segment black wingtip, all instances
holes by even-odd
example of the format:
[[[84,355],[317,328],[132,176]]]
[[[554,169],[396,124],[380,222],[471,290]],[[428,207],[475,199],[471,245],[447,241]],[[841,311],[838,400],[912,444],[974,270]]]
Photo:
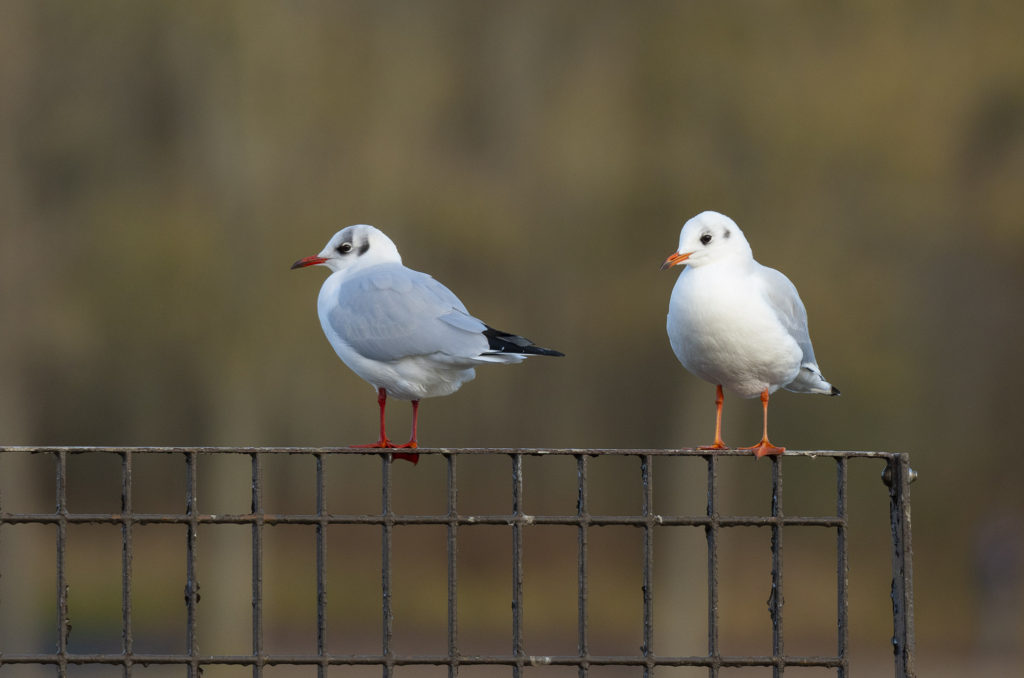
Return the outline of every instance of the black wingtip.
[[[528,355],[541,355],[557,357],[564,357],[565,354],[559,351],[538,346],[528,339],[487,326],[487,328],[483,333],[488,340],[489,348],[492,352]]]
[[[832,385],[832,389],[830,395],[833,396],[837,396],[841,395],[841,393],[839,389]]]

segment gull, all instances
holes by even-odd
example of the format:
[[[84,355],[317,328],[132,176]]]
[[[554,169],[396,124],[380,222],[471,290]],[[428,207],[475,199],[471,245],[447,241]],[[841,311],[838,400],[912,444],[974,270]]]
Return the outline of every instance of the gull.
[[[667,318],[667,331],[672,349],[684,368],[716,386],[716,419],[714,444],[699,449],[727,449],[721,438],[723,387],[745,398],[760,397],[763,408],[763,436],[757,445],[739,449],[752,450],[757,457],[781,454],[785,448],[770,444],[767,429],[769,396],[780,387],[793,392],[837,396],[841,392],[824,378],[817,364],[808,331],[806,310],[793,283],[783,273],[755,262],[746,237],[731,218],[713,211],[705,211],[686,222],[680,233],[678,249],[665,260],[661,270],[685,264],[672,291]]]
[[[456,295],[429,275],[405,267],[393,240],[371,225],[359,224],[338,231],[319,254],[297,260],[291,269],[321,265],[332,271],[319,291],[317,307],[323,331],[340,359],[377,391],[380,414],[380,437],[376,443],[355,447],[417,448],[418,405],[422,398],[449,395],[475,377],[475,366],[491,363],[507,364],[521,362],[530,355],[563,356],[561,352],[536,346],[528,339],[492,328],[470,314]],[[412,436],[406,444],[396,445],[387,438],[385,428],[385,404],[388,396],[412,402]],[[417,462],[417,453],[394,453],[394,457]]]

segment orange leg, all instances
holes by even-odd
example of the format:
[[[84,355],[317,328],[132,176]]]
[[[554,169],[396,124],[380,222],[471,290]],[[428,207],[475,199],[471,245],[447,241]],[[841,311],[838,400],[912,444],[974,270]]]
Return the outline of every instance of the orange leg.
[[[381,386],[378,390],[378,401],[380,416],[380,435],[379,440],[375,443],[359,445],[354,445],[351,447],[360,448],[388,448],[393,446],[386,436],[385,416],[386,398],[387,400],[386,390]]]
[[[717,385],[716,396],[716,414],[715,437],[714,444],[707,446],[701,446],[697,449],[704,450],[717,450],[728,449],[721,438],[721,421],[724,398],[723,390],[721,385]]]
[[[760,395],[763,406],[763,433],[761,441],[755,446],[740,448],[739,449],[753,451],[757,458],[768,455],[778,455],[784,452],[785,448],[772,445],[769,440],[767,431],[769,392],[766,388]]]
[[[395,447],[402,448],[408,448],[415,449],[418,447],[417,438],[418,414],[419,400],[412,400],[412,431],[410,440],[406,443]],[[393,458],[398,459],[403,459],[409,461],[415,465],[418,461],[419,453],[412,453],[398,452],[393,454]]]
[[[410,441],[402,445],[396,445],[389,440],[386,435],[385,412],[387,395],[385,388],[381,387],[378,390],[378,401],[380,412],[380,439],[375,443],[351,446],[357,448],[417,448],[416,437],[418,409],[419,401],[412,401],[413,409],[413,429]],[[394,453],[393,458],[404,459],[416,464],[419,455],[415,453]]]

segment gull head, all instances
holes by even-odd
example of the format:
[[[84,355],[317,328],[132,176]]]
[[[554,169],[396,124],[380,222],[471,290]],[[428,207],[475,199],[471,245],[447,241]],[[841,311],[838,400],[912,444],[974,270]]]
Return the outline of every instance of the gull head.
[[[673,266],[684,264],[694,267],[728,259],[742,258],[747,259],[752,258],[751,249],[742,232],[732,219],[720,213],[712,211],[705,211],[687,221],[681,230],[678,249],[666,259],[661,268],[663,271]]]
[[[384,263],[401,263],[401,258],[392,240],[377,228],[364,224],[347,226],[335,234],[319,254],[302,258],[295,262],[290,268],[294,269],[315,265],[322,265],[335,272]]]

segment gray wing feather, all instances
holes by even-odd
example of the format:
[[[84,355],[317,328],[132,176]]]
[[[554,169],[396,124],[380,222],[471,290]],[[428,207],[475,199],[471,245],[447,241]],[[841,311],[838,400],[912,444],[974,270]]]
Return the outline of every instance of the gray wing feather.
[[[482,333],[486,326],[468,313],[464,305],[450,290],[430,276],[396,264],[376,267],[343,283],[338,290],[338,304],[329,315],[329,322],[344,341],[367,359],[389,361],[412,356],[441,354],[452,359],[453,363],[471,364],[489,345]]]
[[[486,324],[470,315],[464,310],[455,309],[440,316],[439,319],[448,324],[464,331],[478,334],[482,334],[487,328]]]
[[[806,310],[793,283],[782,273],[774,269],[762,266],[761,271],[763,284],[764,295],[775,311],[780,321],[800,348],[803,354],[802,364],[817,366],[809,334]]]

